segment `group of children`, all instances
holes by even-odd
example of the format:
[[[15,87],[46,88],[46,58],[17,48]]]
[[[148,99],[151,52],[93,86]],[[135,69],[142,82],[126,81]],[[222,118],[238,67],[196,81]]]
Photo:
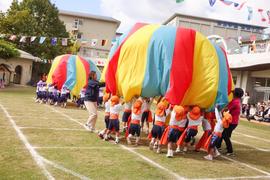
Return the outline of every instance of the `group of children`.
[[[162,145],[167,145],[167,157],[173,157],[174,152],[172,147],[176,146],[176,153],[181,152],[186,152],[198,133],[198,127],[202,125],[204,132],[202,136],[195,147],[195,151],[199,151],[200,149],[204,149],[209,153],[204,158],[208,160],[213,160],[213,158],[220,155],[216,147],[219,141],[221,141],[221,135],[224,128],[227,128],[232,120],[232,117],[225,109],[222,114],[219,106],[215,106],[215,112],[205,112],[198,106],[192,106],[192,107],[176,105],[171,105],[163,99],[157,103],[156,109],[153,118],[150,108],[150,98],[137,98],[132,100],[131,102],[121,103],[119,96],[114,96],[110,97],[108,93],[102,97],[105,104],[105,128],[98,134],[102,139],[107,140],[109,139],[112,132],[116,133],[115,143],[119,143],[120,129],[120,114],[123,110],[122,120],[123,124],[123,130],[125,133],[125,137],[128,145],[132,144],[133,139],[135,139],[135,145],[139,144],[141,133],[144,127],[144,123],[146,123],[146,132],[150,141],[149,148],[160,154]],[[151,132],[149,130],[149,123],[153,124]]]
[[[42,104],[42,103],[46,103],[52,105],[56,105],[54,106],[60,105],[60,106],[65,108],[67,105],[67,100],[71,98],[70,91],[66,86],[63,86],[60,91],[57,86],[53,84],[47,84],[45,80],[41,79],[37,84],[36,91],[36,100],[35,102]],[[74,100],[76,103],[77,107],[84,108],[85,108],[84,103],[85,91],[87,90],[84,88],[80,91],[80,95],[78,98],[74,98]]]

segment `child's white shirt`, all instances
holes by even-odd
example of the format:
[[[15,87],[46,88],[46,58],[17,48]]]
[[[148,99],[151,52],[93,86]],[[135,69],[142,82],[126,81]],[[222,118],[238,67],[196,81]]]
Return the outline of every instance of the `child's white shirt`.
[[[164,115],[165,116],[161,116],[155,115],[155,121],[165,122],[166,120],[166,116]]]
[[[189,128],[191,126],[197,126],[201,125],[202,121],[202,119],[204,119],[202,116],[198,117],[200,118],[196,120],[192,120],[189,115],[189,113],[187,114],[188,120],[188,124]]]
[[[142,116],[142,113],[138,114],[136,114],[132,112],[131,117],[132,120],[141,120]]]
[[[214,132],[217,132],[222,133],[224,129],[223,126],[222,120],[221,117],[222,119],[221,113],[217,110],[219,109],[215,108],[215,114],[217,122],[214,129]]]
[[[48,92],[53,93],[54,91],[54,86],[50,86],[48,89]]]
[[[169,124],[170,126],[174,126],[185,127],[187,120],[188,119],[183,119],[179,121],[176,121],[175,116],[176,114],[173,110],[171,113],[171,116]]]
[[[130,102],[126,102],[124,106],[125,109],[130,110],[132,109],[132,103]]]
[[[211,126],[208,120],[204,118],[202,120],[202,125],[203,131],[211,130]]]
[[[142,105],[142,112],[148,111],[150,108],[150,104],[144,101]]]
[[[110,102],[108,100],[105,104],[105,113],[110,113]]]
[[[110,106],[110,114],[114,114],[119,115],[122,110],[122,105],[120,104],[116,104],[118,105]]]

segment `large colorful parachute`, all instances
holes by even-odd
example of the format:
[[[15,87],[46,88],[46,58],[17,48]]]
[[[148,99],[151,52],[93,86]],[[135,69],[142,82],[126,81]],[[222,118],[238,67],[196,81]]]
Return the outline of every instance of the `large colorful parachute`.
[[[47,82],[49,84],[55,84],[59,90],[63,87],[61,86],[66,86],[71,92],[71,94],[75,95],[79,95],[80,91],[83,87],[87,85],[88,81],[88,76],[91,70],[92,71],[96,71],[97,73],[97,78],[99,79],[101,75],[100,71],[98,69],[95,64],[91,60],[87,60],[79,56],[75,55],[66,54],[66,55],[57,56],[54,60],[48,75]]]
[[[129,32],[121,36],[111,50],[108,64],[104,71],[107,92],[120,95],[128,102],[131,98],[137,95],[146,97],[163,96],[172,104],[193,105],[197,105],[203,108],[211,108],[215,103],[224,106],[229,102],[229,96],[234,88],[231,75],[229,68],[225,51],[212,43],[200,33],[190,29],[152,24],[136,23]]]

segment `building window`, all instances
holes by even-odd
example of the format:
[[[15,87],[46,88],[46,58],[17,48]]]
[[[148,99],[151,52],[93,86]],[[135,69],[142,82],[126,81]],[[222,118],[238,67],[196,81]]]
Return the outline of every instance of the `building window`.
[[[75,19],[74,22],[73,28],[76,29],[80,28],[79,27],[79,19]]]

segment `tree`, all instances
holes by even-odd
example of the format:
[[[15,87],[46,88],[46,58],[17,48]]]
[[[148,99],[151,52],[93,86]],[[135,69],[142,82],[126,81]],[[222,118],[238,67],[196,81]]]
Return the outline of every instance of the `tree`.
[[[32,42],[31,43],[29,38],[26,43],[21,43],[18,38],[15,42],[16,47],[30,53],[35,56],[39,57],[42,59],[52,59],[58,55],[66,53],[70,51],[70,47],[63,47],[59,40],[56,45],[52,45],[49,39],[53,37],[62,38],[67,38],[68,36],[64,23],[59,19],[58,14],[59,13],[57,7],[48,0],[24,0],[19,3],[18,0],[13,0],[13,1],[6,14],[0,13],[0,32],[6,34],[12,34],[24,36],[41,36],[48,37],[43,44],[39,44],[39,38]],[[49,68],[49,65],[39,64],[35,63],[33,70],[47,72]],[[37,72],[33,72],[34,75]]]
[[[6,59],[14,57],[18,57],[19,55],[19,53],[17,49],[12,44],[2,40],[0,40],[0,58]]]

